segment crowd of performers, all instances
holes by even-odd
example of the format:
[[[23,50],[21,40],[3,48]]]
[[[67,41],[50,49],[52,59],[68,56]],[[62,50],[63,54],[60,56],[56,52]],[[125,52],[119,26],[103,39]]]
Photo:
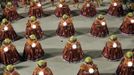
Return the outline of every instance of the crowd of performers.
[[[6,65],[3,75],[20,75],[17,71],[13,65],[21,61],[22,58],[26,60],[30,60],[34,61],[39,59],[44,56],[45,52],[40,43],[38,40],[44,37],[44,35],[45,35],[40,26],[40,22],[38,18],[43,16],[44,12],[42,6],[41,1],[35,0],[30,1],[28,0],[21,0],[23,4],[27,4],[27,1],[30,5],[28,14],[29,18],[26,24],[25,35],[26,39],[27,39],[24,47],[23,56],[21,56],[17,50],[17,48],[12,43],[12,41],[16,41],[19,37],[12,26],[12,21],[17,20],[20,16],[16,8],[18,5],[16,1],[18,0],[13,0],[13,2],[5,2],[7,3],[3,9],[3,14],[5,17],[2,21],[0,25],[0,39],[1,43],[0,50],[0,63]],[[80,41],[74,36],[76,31],[74,27],[73,21],[71,15],[71,10],[65,0],[60,0],[58,5],[56,5],[56,9],[54,11],[55,15],[60,18],[60,20],[57,28],[56,33],[59,37],[69,38],[63,50],[62,57],[65,60],[71,63],[72,62],[76,62],[80,61],[85,58],[84,57],[84,53],[81,46]],[[116,75],[134,75],[134,50],[129,51],[124,54],[123,49],[122,51],[122,46],[116,35],[111,35],[105,45],[102,51],[102,56],[107,59],[113,61],[117,61],[121,60],[121,61],[116,71]],[[90,34],[96,37],[104,37],[109,36],[109,31],[107,25],[106,19],[105,19],[104,15],[101,14],[96,17],[90,29]],[[90,57],[86,57],[83,64],[81,65],[77,75],[100,75],[96,64],[94,64],[92,58]],[[125,17],[119,29],[122,33],[129,34],[134,34],[134,16],[132,12],[129,12]],[[80,14],[87,17],[92,17],[96,15],[98,11],[97,12],[96,6],[92,0],[85,0],[81,9],[80,10]],[[109,8],[107,12],[111,15],[114,16],[123,16],[124,12],[123,5],[120,0],[112,0],[112,1]],[[37,63],[37,67],[33,70],[33,74],[31,75],[54,75],[49,67],[47,67],[47,62],[43,60],[39,60]],[[102,0],[96,0],[98,5],[102,3]],[[74,4],[78,4],[80,0],[74,0]],[[54,4],[54,0],[51,0],[52,4],[53,6]]]
[[[125,53],[124,56],[123,55],[121,61],[116,70],[116,75],[133,75],[134,73],[134,63],[133,65],[134,61],[134,51],[129,51]],[[84,63],[81,64],[79,69],[76,75],[101,75],[98,68],[96,64],[95,65],[91,57],[87,57],[84,59]],[[52,75],[54,74],[52,70],[47,66],[47,62],[43,60],[39,60],[38,62],[37,60],[37,67],[36,65],[35,69],[33,69],[32,75]],[[19,73],[14,66],[15,65],[10,64],[8,66],[7,64],[4,70],[3,75],[22,75],[20,74]],[[74,57],[74,60],[72,61],[76,61],[81,60],[81,57]],[[116,55],[115,57],[117,57]],[[68,59],[67,61],[69,61]]]
[[[94,1],[95,1],[100,4],[102,4],[102,1],[101,0],[96,0],[92,1],[93,0],[85,0],[82,5],[82,7],[79,7],[79,4],[76,6],[79,8],[80,12],[81,15],[85,16],[89,17],[88,16],[92,17],[96,15],[98,11],[97,11],[96,7],[97,9],[97,7]],[[17,11],[17,8],[13,2],[6,2],[6,3],[3,8],[3,14],[8,20],[12,21],[17,19],[21,17],[20,16]],[[45,13],[42,7],[42,2],[39,0],[31,0],[29,3],[29,10],[28,14],[29,16],[42,17]],[[120,16],[124,15],[124,11],[122,2],[119,1],[121,0],[112,0],[110,5],[107,11],[107,13],[113,16]],[[55,7],[54,13],[57,17],[61,17],[65,14],[69,15],[69,16],[73,15],[71,14],[71,10],[68,4],[65,0],[59,0],[59,3],[55,5],[56,9]],[[76,4],[80,2],[78,0],[74,0],[75,3],[73,4]],[[52,0],[52,4],[55,2]],[[23,0],[22,1],[23,3]]]
[[[77,3],[77,7],[79,8],[80,12],[81,15],[85,16],[89,17],[88,16],[92,17],[96,15],[97,14],[97,10],[96,8],[101,5],[102,5],[102,0],[85,0],[82,5],[82,7],[79,7],[79,0],[74,0],[74,7]],[[7,19],[11,21],[19,19],[21,16],[17,11],[18,2],[17,1],[19,0],[14,0],[11,2],[5,2],[5,6],[4,4],[2,8],[3,10],[3,14]],[[42,17],[45,13],[42,7],[42,3],[43,4],[42,0],[21,0],[22,4],[27,5],[27,1],[29,5],[29,9],[28,14],[29,16]],[[59,0],[58,4],[54,4],[54,0],[51,0],[53,6],[54,5],[56,7],[54,11],[54,13],[57,17],[61,17],[65,14],[66,14],[70,16],[72,15],[71,12],[71,10],[68,4],[65,0]],[[123,4],[118,0],[112,0],[112,1],[109,7],[107,13],[108,11],[108,14],[115,16],[120,16],[124,14],[123,12],[123,8],[122,6]]]

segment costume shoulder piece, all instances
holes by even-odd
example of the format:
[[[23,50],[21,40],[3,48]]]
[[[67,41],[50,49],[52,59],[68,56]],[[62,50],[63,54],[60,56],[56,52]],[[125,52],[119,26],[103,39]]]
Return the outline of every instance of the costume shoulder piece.
[[[82,69],[83,71],[86,67],[85,66],[87,65],[83,64],[80,66],[81,71]]]
[[[47,72],[52,73],[50,69],[51,68],[46,67],[45,69]]]

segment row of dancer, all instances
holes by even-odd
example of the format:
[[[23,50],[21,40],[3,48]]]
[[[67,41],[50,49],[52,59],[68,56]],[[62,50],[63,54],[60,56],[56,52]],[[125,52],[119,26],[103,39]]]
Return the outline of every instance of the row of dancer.
[[[115,74],[118,75],[133,75],[134,73],[134,51],[132,52],[133,51],[128,51],[124,56],[116,70]],[[96,64],[95,65],[91,57],[86,57],[83,64],[79,66],[81,67],[80,68],[77,74],[75,75],[101,75],[99,72],[99,70]],[[52,70],[47,66],[47,62],[43,60],[39,60],[37,63],[37,67],[33,70],[32,75],[52,75],[54,74]],[[21,75],[21,73],[17,72],[17,71],[13,65],[7,65],[4,70],[3,75]]]
[[[123,56],[121,48],[121,45],[118,41],[116,36],[111,36],[109,40],[106,44],[106,47],[104,47],[103,54],[103,56],[111,60],[118,60]],[[63,54],[63,58],[68,61],[70,62],[77,61],[81,60],[82,58],[80,57],[83,57],[83,52],[82,52],[80,44],[78,42],[78,45],[72,44],[69,43],[72,42],[74,43],[78,40],[76,38],[72,37],[71,37],[68,42],[68,46],[70,47],[65,47],[70,49],[67,49],[66,49],[62,52],[66,54]],[[79,48],[79,50],[75,50],[79,52],[75,52],[74,50],[71,51],[74,52],[74,56],[71,56],[73,55],[68,53],[72,53],[71,52],[67,50],[72,49],[74,48],[75,49]],[[6,48],[2,47],[5,48],[2,50],[6,52],[7,51],[8,51],[9,48],[5,47]],[[31,47],[35,47],[36,45],[35,44],[31,44]],[[116,52],[113,51],[114,49],[115,51]],[[8,61],[12,62],[10,60]],[[28,46],[27,48],[29,48]],[[70,48],[71,46],[72,48]],[[3,53],[2,51],[1,53]],[[13,58],[9,58],[11,59]],[[76,53],[78,54],[75,54]],[[109,53],[111,54],[108,54]],[[74,57],[76,58],[73,58]]]
[[[62,56],[63,54],[63,59],[64,59],[69,62],[74,62],[82,60],[84,56],[84,52],[83,51],[79,40],[77,40],[77,38],[73,36],[71,36],[67,42],[63,50]],[[28,37],[24,47],[23,54],[23,55],[22,59],[27,60],[27,59],[30,60],[34,60],[38,59],[42,57],[44,57],[44,52],[45,54],[44,50],[41,45],[37,38],[33,33],[29,38]],[[21,59],[21,57],[18,52],[15,46],[15,44],[14,46],[9,38],[6,38],[2,43],[2,44],[0,48],[0,62],[4,64],[11,64],[15,63]],[[103,47],[102,55],[106,58],[110,60],[120,60],[123,56],[123,52],[121,43],[119,42],[117,36],[115,35],[111,35],[106,43],[104,49]]]
[[[90,0],[85,0],[82,6],[82,8],[80,8],[81,15],[86,16],[90,16],[92,17],[96,15],[98,11],[97,10],[95,4]],[[29,13],[28,11],[29,16],[33,16],[40,17],[44,15],[45,14],[43,10],[42,5],[40,2],[41,1],[35,0],[34,0],[30,2],[30,4]],[[19,18],[19,15],[15,7],[11,2],[7,2],[7,4],[3,10],[3,13],[6,18],[11,21],[15,20]],[[108,13],[111,15],[116,16],[120,16],[124,15],[124,12],[122,4],[119,0],[112,0],[112,1],[108,9]],[[60,0],[59,3],[60,4],[57,4],[55,9],[54,12],[57,17],[61,17],[65,14],[70,15],[71,17],[72,13],[71,15],[71,8],[70,10],[69,5],[64,1],[66,0]]]
[[[64,14],[62,18],[60,19],[59,24],[57,28],[56,33],[58,36],[65,37],[70,37],[76,34],[76,30],[75,32],[76,29],[74,27],[73,21],[71,17],[65,14]],[[109,30],[107,26],[107,23],[104,16],[103,15],[99,15],[95,20],[92,25],[90,29],[91,36],[92,35],[96,37],[104,37],[108,36],[109,32]],[[26,25],[25,33],[25,37],[27,38],[31,35],[33,34],[38,38],[36,39],[40,39],[44,37],[45,35],[41,27],[40,26],[40,22],[35,16],[31,16]],[[17,34],[11,24],[10,21],[6,20],[8,19],[3,19],[1,24],[0,27],[0,37],[1,35],[0,39],[1,43],[5,38],[10,38],[10,39],[15,41],[16,40],[17,40],[19,36]],[[122,33],[129,34],[134,34],[134,17],[133,13],[128,13],[124,19],[119,29]]]
[[[17,1],[19,0],[13,0],[12,3],[17,7],[19,7],[19,2],[21,2],[21,5],[24,6],[29,4],[31,0],[23,0]],[[103,4],[103,0],[91,0],[96,3],[98,7],[102,5]],[[84,1],[82,0],[73,0],[74,7],[75,5],[79,6],[79,3]],[[57,1],[60,1],[58,0],[48,0],[52,5],[53,7],[54,5]],[[39,0],[41,3],[46,2],[48,1],[45,0]],[[72,0],[71,1],[69,0],[69,4]],[[6,0],[5,2],[7,2]]]

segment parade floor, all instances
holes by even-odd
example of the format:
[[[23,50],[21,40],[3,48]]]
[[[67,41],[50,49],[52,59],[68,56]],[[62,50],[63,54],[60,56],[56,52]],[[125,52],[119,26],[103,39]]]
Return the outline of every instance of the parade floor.
[[[54,75],[77,75],[77,73],[81,64],[83,63],[83,61],[75,63],[69,63],[63,60],[62,57],[62,52],[65,45],[67,41],[67,38],[62,38],[58,36],[57,36],[55,32],[58,26],[59,18],[55,17],[56,16],[52,13],[55,11],[53,11],[55,7],[48,7],[50,6],[49,4],[44,7],[44,12],[45,10],[46,14],[50,14],[39,19],[41,23],[41,26],[45,34],[45,38],[41,39],[40,41],[45,51],[45,56],[44,54],[43,60],[47,61],[48,63],[48,67],[50,67]],[[76,30],[76,36],[80,42],[83,50],[85,54],[85,58],[86,56],[90,56],[92,57],[94,62],[98,67],[99,71],[101,75],[113,75],[115,72],[120,62],[121,61],[110,61],[104,58],[101,54],[102,50],[105,45],[106,41],[107,41],[109,36],[108,36],[104,38],[98,38],[94,37],[89,33],[91,25],[95,19],[96,16],[92,18],[86,17],[79,15],[79,9],[76,8],[72,6],[70,6],[70,7],[73,12],[73,18],[74,26]],[[107,21],[108,28],[110,32],[110,36],[111,34],[115,34],[118,36],[118,40],[121,42],[124,52],[134,48],[134,36],[130,35],[127,35],[120,33],[119,28],[123,20],[123,17],[113,17],[109,15],[106,14],[105,17]],[[28,12],[28,6],[27,8],[23,9],[25,8],[18,9],[18,11],[21,15],[26,17],[12,23],[13,26],[18,35],[22,37],[22,38],[14,42],[13,42],[20,54],[24,53],[23,52],[24,46],[26,40],[24,36],[24,33],[26,25],[28,18],[26,13]],[[16,68],[18,72],[22,75],[32,75],[32,73],[36,65],[36,61],[22,61],[15,65]],[[97,9],[100,11],[105,10],[107,7],[108,6],[105,6]],[[3,66],[4,65],[1,65],[1,69]]]

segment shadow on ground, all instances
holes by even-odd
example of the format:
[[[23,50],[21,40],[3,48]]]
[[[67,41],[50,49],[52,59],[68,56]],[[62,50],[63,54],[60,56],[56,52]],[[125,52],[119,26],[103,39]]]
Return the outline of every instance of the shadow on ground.
[[[30,66],[15,66],[15,68],[19,70],[19,69],[23,69],[28,67]]]
[[[4,74],[1,72],[0,72],[0,75]]]
[[[93,58],[100,58],[102,56],[101,53],[103,51],[99,50],[91,50],[93,51],[89,50],[84,50],[84,52],[85,56],[83,57],[88,57],[89,56]]]
[[[51,58],[57,56],[62,55],[62,53],[63,49],[60,49],[56,48],[58,49],[54,48],[50,48],[48,49],[44,49],[45,51],[44,57],[42,57],[42,59],[46,59]]]
[[[102,57],[102,51],[104,50],[84,50],[85,56],[83,57],[85,57],[89,56],[93,58],[93,59]],[[131,49],[123,49],[123,53],[125,54],[127,52],[133,50]]]
[[[76,33],[77,37],[78,35],[82,35],[85,34],[90,33],[90,29],[91,27],[87,28],[76,28]],[[109,35],[115,34],[114,35],[120,34],[120,32],[118,28],[114,27],[110,27],[109,29],[108,27],[109,33]]]
[[[112,27],[107,29],[109,29],[109,35],[106,37],[108,37],[113,34],[116,35],[118,35],[118,38],[122,38],[120,39],[124,38],[122,39],[127,38],[129,38],[133,36],[131,35],[125,35],[121,34],[118,28]],[[44,38],[40,39],[41,40],[42,40],[54,37],[56,36],[56,30],[45,30],[43,31],[44,33]],[[90,27],[88,28],[75,28],[76,32],[75,36],[76,35],[77,36],[84,35],[88,33],[90,34]],[[18,33],[17,33],[19,37],[17,40],[19,40],[23,38],[25,38],[25,36],[24,32],[20,32]],[[93,37],[92,35],[91,37]]]
[[[81,15],[80,14],[80,10],[75,10],[71,11],[71,13],[72,17],[77,16]]]
[[[90,29],[91,28],[76,28],[76,36],[77,36],[89,33]]]
[[[45,35],[45,38],[44,39],[50,38],[56,36],[56,30],[46,30],[48,31],[44,31]]]
[[[100,73],[100,75],[116,75],[113,73]]]

